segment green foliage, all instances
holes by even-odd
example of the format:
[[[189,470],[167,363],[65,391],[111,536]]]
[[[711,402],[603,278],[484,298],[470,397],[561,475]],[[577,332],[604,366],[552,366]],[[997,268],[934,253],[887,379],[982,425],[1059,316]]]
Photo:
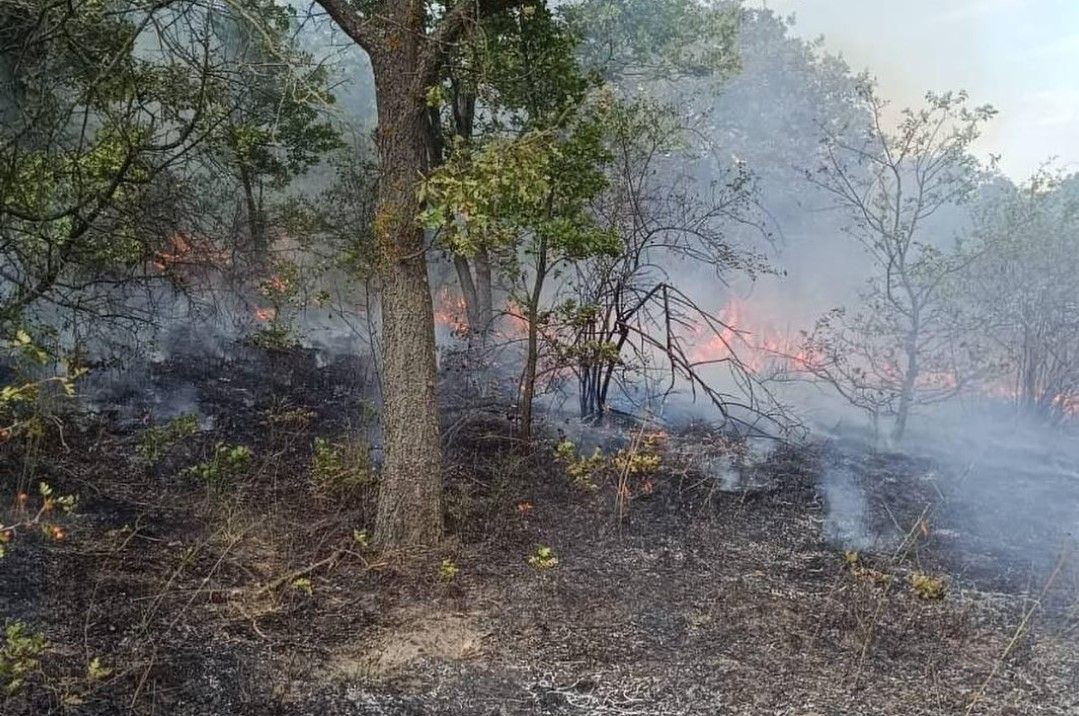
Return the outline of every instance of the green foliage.
[[[113,669],[104,666],[100,658],[95,656],[90,661],[87,666],[87,680],[91,682],[102,681],[112,674]]]
[[[545,570],[554,568],[559,565],[559,560],[550,546],[543,545],[538,547],[535,553],[528,558],[528,563],[538,570]]]
[[[28,328],[16,323],[0,354],[14,370],[15,376],[0,389],[0,443],[22,434],[37,435],[44,429],[45,418],[56,413],[58,407],[63,406],[76,395],[76,381],[87,372],[72,361],[59,360],[55,355],[55,348],[46,348],[41,340],[32,336]],[[64,371],[54,375],[48,375],[58,369]]]
[[[743,13],[737,3],[723,3],[695,0],[582,0],[568,5],[565,12],[570,25],[582,38],[580,50],[585,65],[598,70],[611,79],[643,78],[668,80],[688,75],[705,75],[721,79],[733,74],[739,67],[736,44]]]
[[[44,636],[39,633],[31,633],[23,622],[10,622],[5,625],[3,645],[0,649],[0,687],[9,696],[19,692],[34,672],[38,670],[46,644]]]
[[[648,435],[642,440],[609,456],[596,447],[590,456],[579,456],[576,444],[566,439],[557,444],[555,451],[556,460],[563,464],[566,473],[578,487],[589,490],[597,490],[597,480],[605,473],[612,473],[621,477],[647,478],[655,474],[662,466],[662,458],[659,451],[659,439],[653,435]]]
[[[18,71],[0,74],[4,119],[0,124],[0,244],[8,289],[0,299],[0,327],[9,328],[31,314],[40,302],[64,297],[63,305],[88,314],[106,313],[120,303],[116,284],[147,281],[165,275],[175,281],[185,281],[184,265],[200,258],[223,264],[235,251],[220,251],[216,244],[235,239],[199,228],[233,220],[236,196],[249,197],[250,221],[263,239],[273,196],[341,143],[327,113],[333,102],[328,68],[297,49],[294,36],[299,24],[294,7],[271,0],[241,0],[220,7],[159,4],[145,7],[130,0],[80,3],[78,10],[33,0],[6,4],[0,9],[0,46],[5,48],[4,66]],[[213,251],[191,257],[188,246],[177,252],[178,236],[197,236]],[[132,307],[119,305],[117,319],[131,319]]]
[[[226,21],[224,53],[237,69],[225,76],[217,88],[216,108],[223,118],[219,130],[210,143],[222,152],[242,181],[255,182],[268,181],[273,188],[283,188],[294,178],[305,173],[326,154],[341,146],[340,134],[326,116],[326,111],[335,101],[329,87],[329,69],[298,48],[293,38],[298,22],[295,7],[270,0],[244,0],[237,4],[231,21]]]
[[[574,443],[565,439],[557,445],[555,451],[556,459],[563,463],[566,473],[577,487],[588,490],[593,490],[597,489],[596,479],[607,466],[607,458],[597,446],[590,456],[580,456]]]
[[[612,459],[612,465],[616,471],[624,475],[639,476],[646,476],[651,475],[658,471],[662,463],[662,457],[649,449],[632,449],[630,450],[620,450]]]
[[[136,453],[139,458],[151,466],[157,465],[168,450],[183,440],[196,434],[199,430],[198,417],[194,414],[184,414],[174,418],[164,425],[151,427],[144,431],[136,448]]]
[[[955,298],[966,303],[968,312],[975,317],[973,334],[991,326],[992,343],[986,347],[984,362],[996,364],[990,381],[1014,387],[1017,407],[1029,416],[1051,423],[1061,423],[1079,414],[1079,300],[1073,278],[1079,274],[1079,175],[1067,176],[1046,166],[1019,187],[999,175],[981,189],[983,195],[974,210],[974,261],[952,288]]]
[[[598,90],[596,79],[581,71],[573,52],[579,38],[542,2],[531,2],[485,17],[480,31],[460,46],[460,61],[448,64],[445,77],[428,91],[428,102],[441,118],[447,156],[421,186],[421,199],[427,204],[419,219],[426,227],[440,230],[443,244],[458,255],[472,256],[482,249],[503,252],[512,263],[523,243],[569,257],[580,257],[618,250],[614,237],[596,227],[586,203],[607,185],[603,169],[611,157],[603,143],[605,120],[614,98]]]
[[[444,581],[451,581],[455,578],[459,571],[459,569],[454,561],[449,558],[444,558],[439,567],[439,576]]]
[[[281,352],[290,350],[299,345],[290,327],[282,322],[274,320],[260,326],[248,337],[251,344],[268,352]]]
[[[337,499],[355,498],[374,483],[374,472],[367,446],[359,440],[351,440],[341,443],[336,443],[324,438],[315,438],[311,470],[311,480],[317,494]]]
[[[440,230],[443,243],[454,252],[468,256],[483,248],[506,251],[526,241],[525,253],[538,251],[568,258],[617,253],[620,245],[615,235],[598,227],[587,205],[607,184],[603,169],[611,157],[604,144],[604,127],[613,99],[601,93],[575,108],[571,121],[558,128],[530,130],[520,137],[492,139],[477,148],[461,141],[455,145],[448,161],[429,176],[420,189],[426,208],[419,219],[426,227]]]
[[[242,445],[230,445],[223,442],[217,442],[210,459],[188,468],[187,472],[208,486],[215,488],[225,488],[248,469],[253,458],[253,453],[249,447]]]
[[[31,529],[37,529],[47,540],[60,541],[66,538],[67,534],[63,526],[53,521],[56,514],[69,515],[74,512],[78,504],[78,498],[74,495],[57,495],[51,485],[43,481],[38,483],[38,500],[36,505],[29,494],[20,492],[17,496],[18,514],[24,515],[14,523],[0,524],[0,559],[6,557],[11,543],[19,533]]]

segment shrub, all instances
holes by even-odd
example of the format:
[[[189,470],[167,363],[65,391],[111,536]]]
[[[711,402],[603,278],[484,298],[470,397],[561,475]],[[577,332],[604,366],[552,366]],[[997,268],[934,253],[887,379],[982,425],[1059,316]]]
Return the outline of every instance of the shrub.
[[[217,488],[225,487],[247,469],[253,457],[251,449],[243,445],[229,445],[222,442],[218,442],[210,459],[189,468],[187,472],[197,478],[209,486]]]
[[[559,564],[559,560],[550,547],[545,545],[539,547],[535,553],[528,558],[528,563],[537,569],[543,570],[554,568]]]
[[[315,438],[311,472],[312,485],[317,494],[334,499],[347,499],[357,497],[374,482],[374,474],[367,446],[362,441],[352,440],[338,444],[324,438]]]
[[[197,415],[193,414],[184,414],[173,419],[164,425],[152,427],[143,432],[136,450],[138,457],[149,465],[154,466],[158,464],[168,450],[181,441],[197,433],[199,428]]]
[[[39,667],[41,656],[45,648],[45,640],[43,635],[29,632],[25,624],[21,622],[14,622],[6,625],[4,635],[4,642],[0,650],[0,686],[8,696],[18,693],[25,685],[27,680]]]
[[[576,445],[572,442],[567,440],[559,443],[555,449],[556,458],[565,465],[566,474],[570,477],[575,485],[583,489],[592,490],[597,489],[596,480],[607,464],[607,459],[599,448],[595,448],[592,454],[586,458],[578,455]]]
[[[945,587],[943,579],[939,577],[935,577],[919,572],[910,575],[910,583],[916,595],[923,600],[940,600],[944,598],[945,594]]]

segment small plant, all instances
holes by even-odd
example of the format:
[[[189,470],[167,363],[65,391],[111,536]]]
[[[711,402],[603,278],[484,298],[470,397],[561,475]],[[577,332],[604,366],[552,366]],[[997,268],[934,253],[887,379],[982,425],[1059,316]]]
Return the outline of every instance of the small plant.
[[[299,345],[292,331],[290,318],[297,306],[302,305],[300,269],[298,265],[290,261],[276,260],[273,267],[273,273],[259,281],[258,293],[269,305],[255,310],[255,319],[264,324],[258,327],[250,338],[251,343],[267,351],[286,351]]]
[[[364,548],[369,546],[370,539],[366,530],[353,530],[353,540],[359,547]]]
[[[285,426],[291,428],[300,428],[309,424],[316,416],[313,411],[303,408],[292,407],[286,404],[280,404],[263,411],[263,424],[270,426]]]
[[[352,441],[341,444],[334,443],[324,438],[315,438],[311,471],[311,479],[315,490],[318,494],[337,499],[353,497],[360,493],[373,482],[373,472],[367,447],[362,442]]]
[[[309,578],[303,577],[299,577],[291,581],[291,586],[295,589],[304,593],[309,596],[313,595],[313,583]]]
[[[154,466],[158,464],[168,450],[183,440],[197,433],[199,429],[198,419],[195,414],[184,414],[173,419],[164,425],[149,428],[143,432],[136,450],[138,457],[150,466]]]
[[[100,657],[95,657],[88,663],[87,670],[87,679],[90,681],[100,681],[105,679],[112,673],[112,669],[105,667],[102,663]]]
[[[844,563],[854,577],[879,585],[887,585],[892,582],[893,576],[865,564],[859,552],[849,550],[844,553]]]
[[[929,601],[934,601],[943,599],[945,595],[945,587],[944,580],[939,577],[934,577],[921,572],[917,572],[909,576],[911,585],[916,595],[921,599]]]
[[[529,557],[528,561],[530,565],[537,569],[544,570],[554,568],[559,564],[559,560],[552,550],[549,546],[543,545],[538,548],[534,554]]]
[[[0,524],[0,558],[5,557],[11,543],[20,531],[36,528],[48,539],[60,541],[66,538],[66,532],[63,527],[50,520],[50,516],[57,513],[68,514],[74,512],[78,501],[74,495],[56,495],[53,488],[47,482],[40,482],[38,491],[40,502],[36,510],[32,510],[32,498],[26,493],[19,493],[16,499],[20,513],[25,517],[11,524]]]
[[[18,693],[25,685],[28,678],[40,666],[40,660],[45,648],[45,640],[43,635],[29,632],[23,622],[13,622],[5,626],[3,646],[0,650],[0,686],[8,696]]]
[[[440,578],[444,581],[451,581],[455,578],[459,571],[459,569],[453,560],[449,558],[442,559],[439,569]]]
[[[597,446],[589,457],[582,457],[578,454],[576,445],[572,441],[564,440],[557,445],[555,451],[556,459],[564,464],[566,473],[577,487],[588,490],[593,490],[597,489],[596,479],[607,465],[607,459]]]
[[[611,461],[618,473],[633,476],[646,476],[654,474],[659,468],[662,461],[660,455],[645,451],[632,451],[620,450]]]
[[[229,445],[219,441],[215,446],[213,454],[209,460],[188,468],[189,473],[211,487],[223,487],[240,475],[249,465],[253,457],[251,449],[243,445]]]
[[[276,320],[272,320],[268,325],[261,326],[252,333],[249,340],[255,346],[269,352],[281,352],[289,350],[297,346],[298,342],[287,325]]]

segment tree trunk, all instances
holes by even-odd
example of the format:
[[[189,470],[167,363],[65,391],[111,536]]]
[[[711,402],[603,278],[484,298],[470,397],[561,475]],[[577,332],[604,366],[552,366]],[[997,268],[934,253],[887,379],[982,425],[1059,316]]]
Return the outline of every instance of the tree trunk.
[[[521,384],[519,436],[527,442],[532,439],[533,411],[538,362],[538,331],[539,309],[543,287],[547,271],[547,238],[542,236],[537,254],[536,274],[526,310],[526,319],[528,323],[528,329],[526,361],[522,377]]]
[[[245,211],[248,223],[250,246],[255,253],[257,260],[261,262],[267,258],[266,251],[268,247],[265,240],[264,224],[260,202],[256,197],[252,178],[247,168],[241,164],[240,179],[245,199]]]
[[[383,466],[374,537],[379,544],[389,546],[432,544],[440,538],[442,523],[442,453],[436,398],[436,368],[433,312],[424,247],[424,233],[415,220],[419,210],[416,184],[427,171],[426,106],[406,79],[417,73],[418,39],[422,33],[422,13],[417,13],[411,27],[402,27],[391,36],[397,51],[372,58],[378,102],[378,144],[381,172],[375,227],[381,285],[385,462]]]
[[[520,402],[520,412],[519,435],[526,442],[530,441],[532,437],[533,400],[534,402],[538,359],[538,329],[535,318],[535,311],[529,306],[528,311],[529,316],[526,361],[522,378],[522,388]]]
[[[459,282],[461,286],[465,307],[466,316],[468,323],[468,336],[470,346],[480,324],[479,307],[476,284],[473,279],[471,266],[467,258],[459,254],[454,254],[453,259]]]
[[[919,333],[916,328],[908,337],[906,349],[907,357],[907,367],[902,383],[895,423],[893,427],[892,439],[895,444],[900,443],[905,435],[910,411],[914,398],[915,386],[920,370],[918,359],[918,347]]]
[[[492,271],[490,257],[486,248],[481,248],[474,259],[475,271],[475,287],[478,304],[478,327],[481,337],[481,341],[485,345],[494,321],[492,278]]]

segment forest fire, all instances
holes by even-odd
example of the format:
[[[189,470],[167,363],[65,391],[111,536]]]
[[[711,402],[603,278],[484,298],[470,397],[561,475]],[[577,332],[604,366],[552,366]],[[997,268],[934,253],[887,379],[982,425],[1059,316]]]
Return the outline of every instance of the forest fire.
[[[950,3],[805,3],[806,26],[788,12],[796,0],[540,0],[481,2],[231,0],[196,3],[5,1],[0,16],[0,716],[399,714],[574,716],[818,714],[1020,716],[1079,712],[1079,143],[1079,98],[1065,68],[1079,64],[1078,20],[1037,4],[966,0]]]
[[[447,286],[444,286],[435,294],[433,304],[435,326],[446,329],[452,334],[459,335],[468,331],[467,309],[464,297]]]
[[[753,374],[761,375],[774,370],[803,371],[810,358],[805,347],[796,339],[773,327],[770,321],[758,317],[748,301],[732,297],[716,315],[723,325],[719,331],[713,331],[697,325],[688,338],[691,348],[688,356],[692,362],[702,365],[736,359]]]
[[[256,308],[254,311],[255,320],[261,323],[269,322],[275,320],[277,316],[277,312],[276,308],[270,307],[264,307],[262,308]]]

